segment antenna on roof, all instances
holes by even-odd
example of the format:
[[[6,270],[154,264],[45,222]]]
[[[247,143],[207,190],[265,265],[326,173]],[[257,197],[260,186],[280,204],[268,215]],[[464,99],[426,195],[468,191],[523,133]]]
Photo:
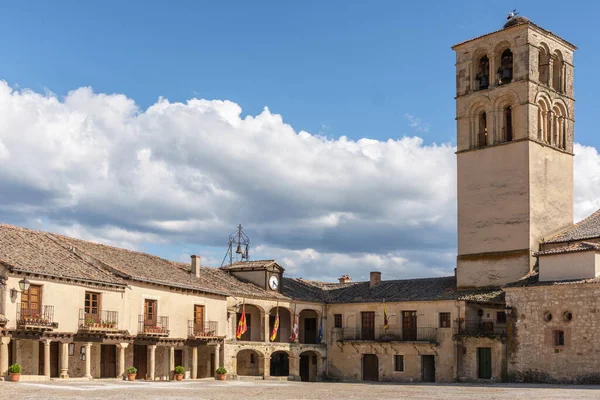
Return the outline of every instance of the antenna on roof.
[[[222,262],[221,267],[225,265],[227,259],[229,258],[229,265],[233,264],[235,257],[235,262],[242,261],[249,261],[249,248],[250,242],[248,236],[244,232],[240,223],[238,229],[229,236],[229,242],[228,249],[224,258]]]

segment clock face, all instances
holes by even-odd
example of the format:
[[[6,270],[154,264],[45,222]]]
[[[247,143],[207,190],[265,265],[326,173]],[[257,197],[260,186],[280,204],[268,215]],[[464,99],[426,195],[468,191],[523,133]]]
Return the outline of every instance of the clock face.
[[[279,282],[277,276],[273,275],[269,277],[269,286],[272,290],[276,290],[278,288],[279,284]]]

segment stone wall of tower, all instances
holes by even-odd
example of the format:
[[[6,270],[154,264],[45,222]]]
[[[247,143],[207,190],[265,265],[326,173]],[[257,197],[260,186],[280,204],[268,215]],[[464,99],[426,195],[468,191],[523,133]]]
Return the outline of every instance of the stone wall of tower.
[[[573,53],[575,47],[533,24],[526,23],[501,30],[455,46],[457,89],[456,105],[457,125],[458,237],[457,277],[459,287],[490,286],[502,285],[517,280],[529,271],[535,261],[531,255],[538,250],[540,240],[570,225],[573,221],[573,163],[572,159],[574,115],[573,84]],[[501,63],[501,54],[509,48],[513,56],[513,73],[511,82],[502,81],[497,71]],[[476,78],[481,75],[481,60],[486,55],[489,61],[489,86],[481,87]],[[512,123],[507,122],[506,111],[510,107]],[[485,122],[485,131],[481,127],[482,117]]]

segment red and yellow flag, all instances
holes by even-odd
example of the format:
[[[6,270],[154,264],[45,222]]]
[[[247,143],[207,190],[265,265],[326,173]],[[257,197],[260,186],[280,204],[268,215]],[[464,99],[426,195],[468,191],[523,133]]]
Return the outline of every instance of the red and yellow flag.
[[[276,339],[279,326],[279,319],[278,308],[275,320],[272,331],[270,337],[270,341],[275,341],[275,339]]]
[[[245,311],[245,305],[244,303],[240,319],[238,323],[238,325],[236,333],[236,337],[237,339],[241,339],[242,335],[247,331],[247,325]]]
[[[387,330],[389,328],[389,324],[388,315],[387,316],[385,301],[383,306],[384,322],[384,327],[383,325],[384,330]]]

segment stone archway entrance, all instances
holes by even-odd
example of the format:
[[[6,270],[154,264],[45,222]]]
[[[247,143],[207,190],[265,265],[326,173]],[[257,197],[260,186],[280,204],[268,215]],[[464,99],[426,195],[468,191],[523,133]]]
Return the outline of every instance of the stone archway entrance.
[[[247,350],[242,350],[238,352],[236,357],[237,361],[237,374],[241,376],[261,376],[260,360],[261,358],[257,352],[253,350]]]
[[[312,351],[308,351],[300,354],[299,367],[299,372],[301,381],[308,382],[313,382],[317,380],[318,370],[318,364],[320,357],[316,352]]]
[[[278,351],[273,353],[272,352],[270,363],[270,376],[289,376],[289,356],[286,352],[282,351]]]

